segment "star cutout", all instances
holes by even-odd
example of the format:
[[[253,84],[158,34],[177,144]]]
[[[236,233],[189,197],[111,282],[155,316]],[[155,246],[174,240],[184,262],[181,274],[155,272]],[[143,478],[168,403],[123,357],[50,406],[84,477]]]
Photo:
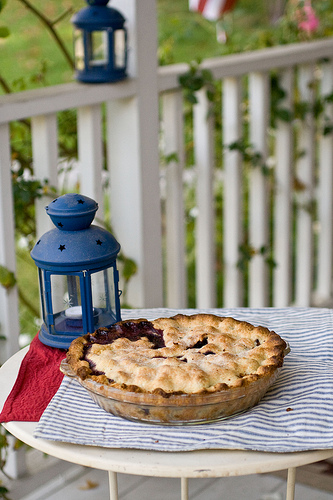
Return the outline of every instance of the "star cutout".
[[[58,249],[62,252],[64,249],[65,251],[65,245],[61,245],[61,243]]]
[[[99,240],[96,240],[97,245],[100,245],[98,246],[102,245],[102,241],[98,239]]]
[[[63,225],[60,221],[58,224],[59,227],[63,227]]]
[[[39,239],[36,244],[37,245],[39,245],[41,241],[40,239]]]
[[[78,204],[84,204],[84,200],[80,199],[76,201],[78,201]]]

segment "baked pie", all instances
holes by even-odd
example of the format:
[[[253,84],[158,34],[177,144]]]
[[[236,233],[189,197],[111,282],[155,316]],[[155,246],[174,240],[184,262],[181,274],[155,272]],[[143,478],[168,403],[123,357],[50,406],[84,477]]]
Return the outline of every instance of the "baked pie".
[[[286,342],[277,334],[261,326],[254,326],[246,322],[227,317],[205,314],[185,315],[179,314],[170,318],[159,318],[154,320],[138,319],[122,321],[108,328],[100,328],[93,333],[75,339],[71,344],[61,368],[66,375],[74,377],[90,392],[94,400],[103,408],[110,412],[127,418],[159,423],[186,423],[216,420],[249,408],[257,403],[277,377],[288,349]]]

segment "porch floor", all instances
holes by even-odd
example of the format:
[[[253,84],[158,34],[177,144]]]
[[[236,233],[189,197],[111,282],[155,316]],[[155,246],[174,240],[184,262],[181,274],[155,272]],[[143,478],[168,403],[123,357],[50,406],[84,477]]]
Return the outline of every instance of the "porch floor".
[[[36,470],[23,479],[7,482],[10,492],[8,497],[12,500],[90,500],[94,498],[101,500],[109,500],[108,479],[107,472],[79,466],[44,456],[33,450],[29,452],[28,467]],[[189,500],[284,500],[286,493],[286,471],[278,473],[213,479],[189,479]],[[122,474],[118,474],[118,480],[119,500],[180,500],[181,496],[180,487],[180,479],[155,478]],[[299,468],[297,470],[295,500],[333,500],[333,459]]]

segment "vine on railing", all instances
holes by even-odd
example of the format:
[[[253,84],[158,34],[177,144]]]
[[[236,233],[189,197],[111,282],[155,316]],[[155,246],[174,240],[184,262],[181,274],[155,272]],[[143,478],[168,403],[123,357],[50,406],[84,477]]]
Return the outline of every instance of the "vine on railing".
[[[215,100],[216,94],[216,87],[213,76],[212,72],[206,69],[200,67],[200,62],[196,61],[191,62],[188,71],[179,77],[179,82],[182,87],[184,91],[184,96],[187,101],[192,105],[197,104],[198,101],[196,93],[203,88],[207,89],[206,90],[206,94],[208,99],[212,104]]]

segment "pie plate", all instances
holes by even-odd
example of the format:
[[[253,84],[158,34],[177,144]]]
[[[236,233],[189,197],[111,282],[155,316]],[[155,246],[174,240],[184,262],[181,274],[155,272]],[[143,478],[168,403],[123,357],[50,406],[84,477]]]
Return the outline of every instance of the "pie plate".
[[[61,363],[60,369],[66,376],[76,380],[89,394],[99,407],[109,413],[129,420],[161,425],[182,425],[207,423],[228,418],[245,411],[256,405],[261,400],[280,374],[281,368],[277,368],[271,375],[262,377],[248,385],[219,391],[220,392],[197,394],[174,394],[166,398],[158,394],[131,392],[100,383],[89,378],[82,380],[72,369],[65,358]],[[285,355],[290,351],[289,347],[286,348]]]

